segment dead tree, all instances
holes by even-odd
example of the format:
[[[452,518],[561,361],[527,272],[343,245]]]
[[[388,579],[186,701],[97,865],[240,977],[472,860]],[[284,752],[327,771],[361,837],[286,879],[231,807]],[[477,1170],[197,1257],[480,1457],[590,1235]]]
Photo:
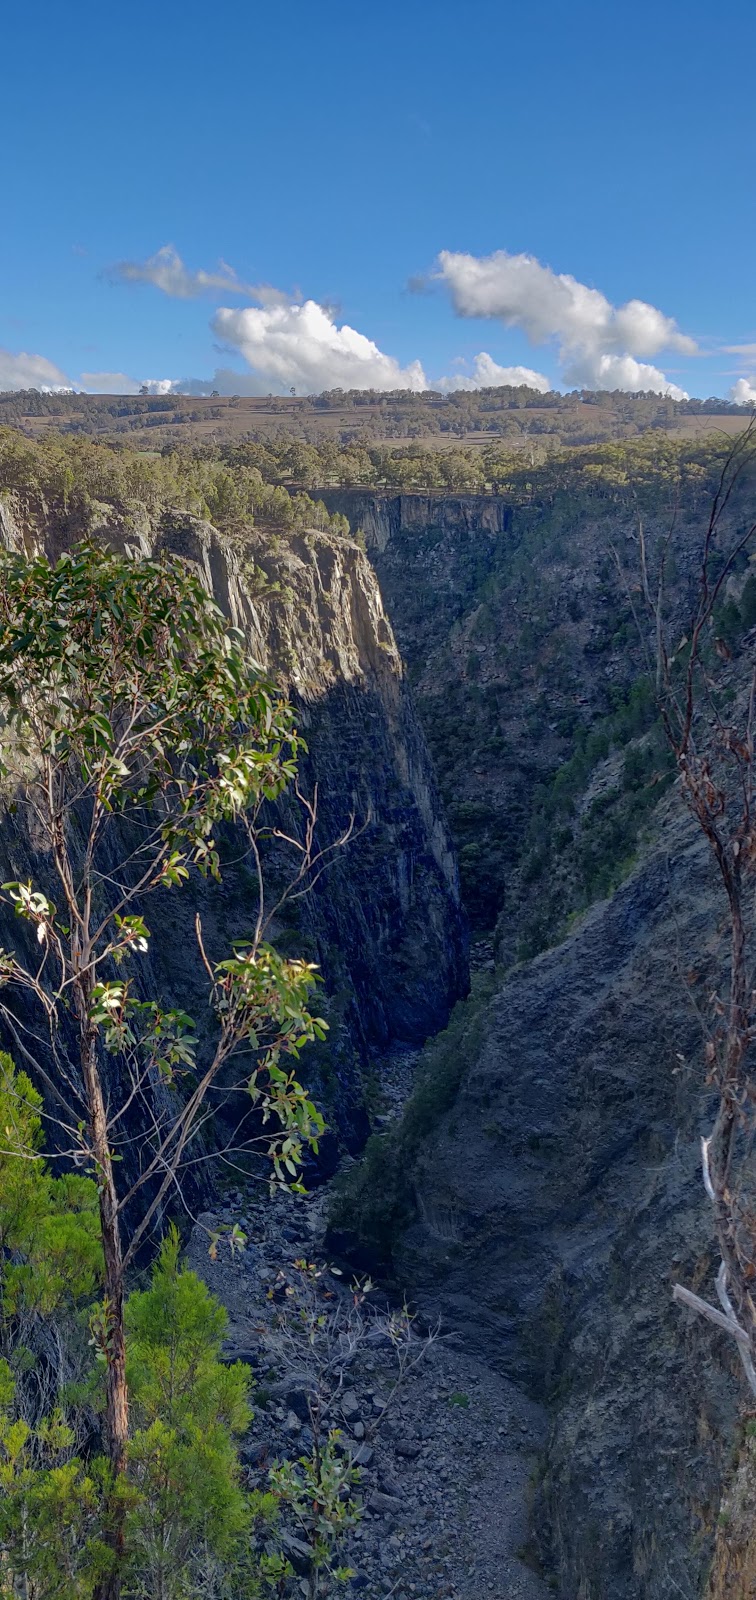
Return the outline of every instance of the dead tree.
[[[637,585],[632,599],[655,685],[661,723],[677,769],[682,797],[708,844],[726,897],[729,928],[729,957],[725,991],[712,996],[713,1021],[705,1040],[707,1078],[718,1098],[710,1134],[702,1139],[702,1179],[713,1210],[721,1261],[716,1284],[721,1310],[678,1283],[673,1296],[733,1336],[751,1389],[756,1396],[756,1181],[751,1164],[756,1137],[756,958],[752,904],[756,885],[756,824],[754,780],[754,736],[756,729],[756,664],[738,690],[730,646],[716,634],[717,612],[740,557],[754,541],[756,519],[733,527],[733,513],[756,456],[756,417],[726,453],[711,505],[698,560],[696,605],[682,638],[664,576],[675,530],[675,520],[655,552],[640,529],[640,609]],[[730,703],[725,706],[721,693],[723,673],[730,679]]]

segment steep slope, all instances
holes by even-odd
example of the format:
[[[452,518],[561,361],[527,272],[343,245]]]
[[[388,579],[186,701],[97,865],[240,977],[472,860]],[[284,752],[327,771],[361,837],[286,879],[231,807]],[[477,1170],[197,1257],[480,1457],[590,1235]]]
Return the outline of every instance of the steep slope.
[[[466,938],[454,862],[427,753],[406,686],[402,665],[369,562],[352,542],[320,533],[284,537],[249,533],[231,544],[205,522],[170,510],[154,516],[135,505],[128,514],[106,503],[92,506],[84,528],[58,509],[8,496],[0,509],[0,538],[7,545],[43,546],[54,556],[83,532],[150,551],[169,549],[196,565],[221,606],[249,638],[251,651],[293,694],[310,750],[300,773],[304,793],[318,794],[318,842],[324,846],[337,839],[353,814],[358,832],[293,918],[286,917],[273,931],[283,946],[318,962],[324,974],[331,1027],[328,1043],[310,1062],[344,1138],[354,1147],[368,1131],[363,1089],[375,1056],[393,1042],[417,1043],[440,1026],[467,983]],[[152,981],[195,1015],[205,989],[190,928],[196,904],[201,904],[210,950],[220,958],[231,938],[244,933],[252,899],[252,878],[231,840],[222,892],[168,897],[150,906],[149,920],[154,933]],[[5,815],[0,839],[2,878],[34,876],[37,863],[29,837],[13,816]],[[16,941],[19,929],[2,926],[0,943]],[[282,821],[295,821],[290,807],[282,812]]]
[[[698,1134],[706,1124],[696,1003],[705,1002],[720,961],[718,920],[721,913],[709,859],[676,802],[669,804],[660,845],[612,899],[594,908],[565,943],[513,971],[457,1040],[461,1082],[453,1102],[408,1158],[410,1188],[393,1253],[395,1274],[416,1293],[424,1313],[461,1332],[466,1345],[549,1404],[553,1417],[538,1494],[538,1526],[564,1600],[660,1600],[702,1593],[740,1395],[736,1358],[724,1339],[671,1303],[674,1278],[712,1294],[712,1225],[700,1177]]]
[[[609,892],[625,875],[668,774],[665,752],[654,728],[653,695],[634,613],[640,565],[638,531],[643,525],[649,550],[674,526],[674,559],[667,562],[667,591],[678,607],[681,631],[695,594],[697,550],[723,457],[721,440],[682,452],[651,436],[635,446],[601,447],[524,471],[498,495],[388,494],[322,491],[329,509],[346,514],[353,530],[361,529],[411,681],[459,856],[463,897],[475,930],[495,934],[502,962],[535,954],[562,935],[569,916]],[[727,512],[729,529],[738,527],[753,499],[753,473],[739,483]],[[749,587],[746,623],[756,621],[756,582]],[[732,582],[738,596],[746,580],[746,554]],[[728,637],[739,622],[722,608],[720,623]]]

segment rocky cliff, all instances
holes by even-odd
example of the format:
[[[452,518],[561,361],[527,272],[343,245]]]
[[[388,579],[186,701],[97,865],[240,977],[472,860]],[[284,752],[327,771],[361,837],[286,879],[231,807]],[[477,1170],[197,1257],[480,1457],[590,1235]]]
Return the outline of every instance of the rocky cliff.
[[[537,1524],[563,1600],[661,1600],[702,1595],[741,1393],[732,1350],[670,1302],[673,1276],[707,1293],[711,1272],[711,1225],[699,1178],[698,1132],[705,1125],[696,998],[707,998],[719,961],[719,904],[709,862],[670,796],[654,810],[667,782],[639,682],[640,662],[628,598],[612,565],[611,547],[632,558],[635,514],[625,501],[507,505],[503,497],[345,496],[327,497],[363,531],[368,549],[328,534],[248,534],[232,545],[205,523],[181,514],[121,519],[106,506],[92,510],[91,530],[111,539],[176,550],[197,565],[258,658],[281,674],[296,699],[311,752],[302,773],[306,789],[319,788],[320,828],[325,841],[338,835],[351,813],[366,828],[333,867],[299,917],[276,930],[282,946],[319,960],[326,978],[331,1029],[326,1053],[312,1059],[348,1147],[356,1151],[366,1130],[362,1085],[374,1059],[392,1041],[417,1042],[440,1027],[466,984],[465,936],[453,858],[434,778],[392,630],[395,626],[462,856],[466,894],[479,932],[496,931],[500,966],[435,1047],[410,1138],[397,1145],[402,1193],[391,1214],[394,1271],[426,1311],[459,1331],[470,1350],[548,1404],[553,1422],[537,1485]],[[176,902],[156,932],[155,978],[191,1010],[194,979],[186,964],[191,907]],[[200,897],[213,954],[243,929],[247,891],[243,867],[229,867],[222,897]],[[81,530],[43,511],[32,518],[9,502],[0,520],[4,540],[42,540],[53,553]],[[3,876],[22,876],[35,860],[13,817],[3,820]],[[694,494],[685,506],[683,547],[698,536]],[[717,1599],[731,1592],[721,1548]],[[555,945],[512,969],[512,955]],[[569,912],[583,919],[560,941]],[[616,883],[613,897],[584,908]]]
[[[536,1524],[562,1600],[657,1600],[702,1594],[741,1395],[736,1358],[725,1340],[671,1302],[675,1278],[712,1295],[712,1224],[700,1177],[699,1133],[706,1124],[697,1004],[705,1004],[721,958],[718,923],[722,912],[707,855],[674,801],[668,808],[660,844],[612,899],[594,908],[564,944],[513,970],[457,1037],[460,1086],[450,1105],[408,1154],[411,1191],[394,1240],[393,1271],[416,1293],[424,1314],[459,1332],[466,1346],[549,1405],[552,1423],[539,1477]]]
[[[638,527],[642,521],[650,552],[674,523],[674,560],[667,564],[667,591],[679,609],[681,631],[694,600],[697,547],[714,476],[709,458],[691,459],[678,479],[663,459],[622,459],[618,465],[587,461],[533,471],[532,480],[499,495],[364,494],[357,491],[324,491],[329,508],[346,514],[353,530],[361,529],[404,660],[433,760],[459,858],[463,896],[473,927],[480,935],[494,933],[502,962],[530,956],[562,936],[568,918],[622,882],[668,773],[663,749],[653,733],[654,705],[634,609],[639,577]],[[733,529],[752,500],[752,485],[739,483],[726,514]],[[745,552],[734,580],[742,584],[748,563]],[[628,749],[639,735],[647,736],[641,749]]]
[[[569,506],[522,504],[492,520],[487,505],[427,503],[432,521],[421,527],[397,499],[350,505],[342,494],[338,507],[360,523],[408,664],[461,854],[465,890],[479,930],[491,925],[485,895],[498,905],[497,951],[504,969],[491,999],[473,1001],[434,1048],[400,1134],[371,1149],[361,1195],[363,1248],[383,1250],[393,1240],[392,1270],[430,1317],[439,1316],[479,1354],[548,1404],[553,1419],[538,1486],[536,1524],[562,1600],[656,1600],[703,1595],[719,1527],[711,1594],[746,1600],[754,1554],[747,1527],[754,1468],[746,1459],[719,1513],[722,1488],[731,1470],[742,1386],[732,1348],[671,1303],[674,1279],[712,1294],[712,1224],[700,1177],[698,1135],[706,1124],[698,1006],[705,1009],[719,962],[720,901],[711,865],[672,795],[658,803],[672,779],[654,730],[630,599],[611,560],[637,572],[637,530],[621,496]],[[683,505],[672,581],[681,618],[689,607],[701,513],[696,490]],[[745,559],[726,600],[741,631],[750,624]],[[754,642],[741,633],[731,641],[746,670]],[[555,946],[512,968],[512,956]],[[582,919],[565,939],[568,912]]]
[[[397,647],[368,561],[356,544],[320,532],[290,536],[243,534],[231,544],[204,521],[168,511],[155,515],[133,506],[127,516],[110,505],[92,505],[83,526],[60,510],[7,497],[0,507],[0,538],[7,545],[45,548],[53,557],[84,532],[148,552],[169,549],[194,564],[228,616],[247,633],[252,653],[291,692],[310,751],[301,768],[302,788],[318,798],[317,840],[323,847],[339,836],[353,815],[358,835],[341,851],[298,914],[273,930],[283,947],[317,961],[326,980],[329,1043],[311,1060],[332,1115],[348,1145],[356,1149],[367,1132],[364,1087],[374,1069],[374,1058],[394,1042],[417,1043],[445,1023],[451,1005],[467,986],[466,936],[453,856],[425,743],[414,713]],[[154,953],[152,981],[195,1014],[202,975],[192,969],[190,921],[199,895],[211,950],[220,958],[232,937],[243,935],[252,882],[233,847],[221,892],[207,895],[203,889],[150,909]],[[14,818],[6,815],[0,837],[2,879],[35,873],[34,851]],[[0,927],[0,943],[17,939],[19,930]]]

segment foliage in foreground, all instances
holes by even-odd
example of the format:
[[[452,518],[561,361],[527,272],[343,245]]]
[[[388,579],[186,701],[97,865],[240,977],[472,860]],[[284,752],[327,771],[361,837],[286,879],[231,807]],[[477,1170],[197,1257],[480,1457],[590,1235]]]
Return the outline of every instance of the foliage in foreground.
[[[96,1332],[103,1305],[94,1298],[102,1276],[95,1182],[79,1175],[54,1178],[41,1150],[40,1096],[7,1057],[2,1057],[0,1188],[0,1594],[37,1600],[88,1600],[112,1567],[113,1553],[108,1536],[109,1468],[98,1446],[104,1409],[103,1364]],[[242,1597],[259,1593],[262,1583],[285,1572],[283,1559],[251,1554],[251,1535],[276,1514],[274,1497],[248,1494],[241,1485],[236,1441],[249,1427],[248,1368],[220,1360],[227,1315],[198,1277],[180,1264],[178,1235],[172,1230],[163,1243],[146,1289],[131,1293],[126,1304],[128,1369],[132,1408],[128,1468],[119,1489],[125,1515],[122,1560],[126,1595],[153,1600],[183,1600],[195,1594]]]
[[[269,943],[261,842],[272,831],[263,811],[293,782],[299,745],[291,708],[262,674],[199,581],[177,558],[131,559],[84,541],[51,565],[44,556],[5,555],[0,576],[0,773],[14,803],[29,815],[44,843],[49,875],[40,882],[8,882],[0,890],[0,901],[20,919],[20,949],[0,951],[0,1017],[47,1093],[61,1153],[95,1178],[105,1297],[94,1334],[104,1367],[105,1439],[110,1465],[108,1538],[113,1568],[100,1593],[117,1600],[123,1565],[125,1503],[122,1491],[129,1439],[124,1309],[127,1269],[197,1150],[211,1092],[223,1073],[224,1093],[240,1092],[257,1112],[252,1138],[268,1156],[275,1182],[295,1182],[304,1146],[315,1148],[324,1123],[293,1070],[304,1044],[324,1033],[307,1004],[317,976],[309,963],[283,958]],[[196,1043],[193,1019],[141,993],[130,967],[149,950],[150,931],[142,916],[146,897],[181,886],[194,871],[219,882],[222,870],[216,832],[235,823],[256,866],[257,897],[248,937],[211,965],[196,921],[197,953],[209,980],[212,1038]],[[312,860],[306,843],[295,882],[301,890]],[[140,1218],[124,1236],[124,1214],[136,1205]],[[44,1034],[28,1024],[28,1006],[34,1007]]]
[[[308,1403],[310,1451],[264,1468],[251,1489],[240,1467],[239,1442],[252,1422],[249,1367],[223,1359],[227,1314],[198,1276],[181,1264],[178,1233],[170,1228],[144,1288],[132,1290],[125,1307],[130,1426],[126,1466],[118,1485],[121,1538],[118,1560],[123,1600],[252,1600],[261,1595],[291,1595],[294,1577],[286,1555],[293,1529],[297,1551],[307,1550],[307,1581],[310,1600],[334,1594],[353,1574],[338,1558],[342,1541],[362,1513],[355,1493],[360,1474],[339,1428],[341,1398],[353,1378],[355,1357],[379,1334],[394,1370],[381,1413],[369,1427],[368,1437],[381,1426],[404,1382],[425,1356],[436,1335],[418,1339],[406,1307],[386,1313],[372,1302],[370,1280],[346,1288],[338,1273],[302,1260],[282,1272],[271,1294],[277,1307],[264,1332],[267,1362],[301,1386]],[[0,1597],[15,1600],[94,1600],[114,1572],[110,1465],[102,1450],[104,1404],[101,1289],[102,1262],[96,1226],[97,1187],[89,1177],[54,1178],[41,1148],[41,1101],[27,1078],[3,1056],[0,1106],[3,1146],[0,1162]]]

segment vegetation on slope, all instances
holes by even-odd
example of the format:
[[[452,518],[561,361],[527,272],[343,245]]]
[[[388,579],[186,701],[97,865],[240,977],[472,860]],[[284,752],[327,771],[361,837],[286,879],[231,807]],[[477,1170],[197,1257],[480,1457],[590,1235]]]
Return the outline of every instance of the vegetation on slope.
[[[287,531],[312,527],[347,533],[347,521],[340,515],[333,516],[304,494],[290,494],[281,485],[266,478],[253,460],[237,459],[227,461],[217,453],[171,451],[162,455],[142,453],[98,442],[50,433],[35,442],[14,430],[3,427],[0,431],[0,493],[15,493],[32,506],[52,503],[73,529],[84,524],[94,503],[103,502],[120,510],[126,521],[137,506],[156,516],[163,508],[176,508],[207,519],[229,534],[257,524]]]
[[[414,1087],[398,1123],[369,1139],[362,1158],[337,1178],[330,1212],[330,1225],[335,1246],[354,1256],[359,1264],[390,1276],[393,1246],[415,1214],[417,1206],[416,1164],[425,1139],[454,1104],[466,1068],[480,1049],[484,1037],[486,1005],[494,993],[497,979],[492,972],[474,974],[470,996],[456,1005],[447,1027],[427,1043],[419,1061]]]
[[[408,523],[375,558],[390,614],[406,661],[459,853],[465,901],[475,928],[487,933],[498,923],[504,959],[529,956],[559,937],[570,915],[615,886],[632,860],[640,834],[669,778],[669,763],[656,723],[646,645],[634,612],[639,572],[639,527],[652,538],[673,528],[666,568],[668,590],[681,626],[695,586],[695,553],[726,444],[717,439],[691,444],[649,434],[639,441],[556,454],[535,468],[520,465],[503,494],[507,513],[493,533],[482,515],[472,526],[450,507],[418,529]],[[744,551],[718,608],[713,633],[733,649],[754,620],[756,589]],[[747,513],[752,488],[745,478],[727,511],[735,530]]]

